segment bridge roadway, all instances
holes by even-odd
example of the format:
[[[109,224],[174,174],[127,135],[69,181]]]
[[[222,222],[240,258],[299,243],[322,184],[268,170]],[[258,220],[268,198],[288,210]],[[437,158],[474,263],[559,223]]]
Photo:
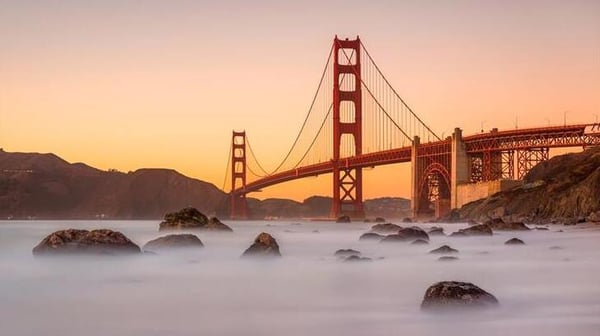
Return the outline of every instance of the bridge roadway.
[[[474,154],[488,151],[525,150],[539,148],[555,148],[596,146],[600,145],[600,124],[580,124],[576,125],[521,129],[502,131],[493,130],[489,132],[463,137],[463,140],[467,154]],[[247,184],[245,189],[239,188],[234,190],[232,194],[244,194],[259,191],[264,188],[285,182],[333,172],[334,161],[320,163],[301,167],[274,174]],[[397,163],[410,162],[412,154],[412,145],[395,149],[371,153],[340,159],[339,163],[341,167],[352,168],[371,167]],[[434,147],[440,144],[449,142],[450,138],[439,141],[420,144],[419,148],[430,146]]]

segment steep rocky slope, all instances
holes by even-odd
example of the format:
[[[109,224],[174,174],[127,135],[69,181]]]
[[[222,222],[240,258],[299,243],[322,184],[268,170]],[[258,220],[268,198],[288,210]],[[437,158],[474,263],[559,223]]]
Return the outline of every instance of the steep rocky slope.
[[[481,221],[491,218],[502,217],[512,221],[526,221],[531,222],[554,221],[566,223],[572,223],[596,216],[596,212],[600,211],[600,147],[589,149],[583,152],[563,155],[554,157],[537,165],[525,176],[523,185],[494,195],[486,199],[467,204],[459,210],[460,218]]]

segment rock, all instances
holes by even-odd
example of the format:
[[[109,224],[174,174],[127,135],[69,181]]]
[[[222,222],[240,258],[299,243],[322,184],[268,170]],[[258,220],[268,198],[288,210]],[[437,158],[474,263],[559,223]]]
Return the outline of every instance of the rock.
[[[343,216],[338,217],[336,221],[336,223],[349,223],[351,222],[351,218],[350,217],[346,215],[341,215]]]
[[[552,246],[548,249],[553,250],[562,250],[563,248],[559,246]]]
[[[268,233],[262,232],[255,238],[254,242],[242,255],[242,257],[280,257],[281,255],[279,250],[279,246],[275,239]]]
[[[402,219],[402,222],[405,223],[411,223],[413,222],[411,218],[406,217]]]
[[[350,255],[344,259],[344,262],[369,262],[373,260],[371,258],[356,256],[358,255]]]
[[[425,245],[430,243],[426,240],[421,239],[417,239],[415,240],[410,244],[413,245]]]
[[[550,230],[546,227],[543,227],[537,226],[536,225],[535,230],[546,230],[544,231]]]
[[[221,222],[215,217],[209,219],[203,214],[195,208],[188,207],[176,212],[166,214],[163,221],[159,225],[159,231],[168,230],[200,230],[223,231],[233,231],[231,228]]]
[[[200,239],[196,235],[190,234],[171,234],[150,241],[143,246],[144,252],[155,252],[163,250],[173,249],[192,248],[201,248],[204,246]]]
[[[412,227],[408,228],[403,228],[399,230],[397,234],[388,235],[383,238],[380,242],[406,242],[411,241],[417,239],[429,240],[429,237],[425,231],[417,227]]]
[[[520,239],[517,238],[513,238],[508,240],[503,244],[508,245],[525,245],[525,243]]]
[[[391,232],[397,233],[402,227],[398,225],[389,223],[385,223],[383,224],[376,224],[371,227],[371,231],[374,232],[387,234],[388,233],[393,233]]]
[[[429,240],[429,235],[422,229],[418,227],[414,226],[407,228],[403,228],[398,231],[398,235],[403,236],[407,239],[418,239]]]
[[[371,223],[371,220],[367,218],[366,218],[362,221],[365,223]]]
[[[384,223],[385,221],[386,220],[382,217],[376,217],[374,221],[377,223]]]
[[[493,219],[484,223],[485,224],[489,226],[492,230],[499,231],[526,231],[530,230],[524,223],[520,222],[504,222],[502,219],[498,218],[497,219]]]
[[[425,311],[450,311],[459,308],[486,308],[498,306],[498,300],[491,294],[471,283],[451,281],[443,281],[430,286],[426,291],[420,308]]]
[[[459,259],[458,257],[454,256],[442,256],[438,258],[438,261],[455,261]]]
[[[483,225],[476,225],[465,228],[451,234],[451,236],[489,236],[493,235],[492,229],[487,225],[485,224],[481,224]]]
[[[598,223],[600,222],[600,211],[595,211],[597,212],[591,212],[586,218],[586,220],[587,222]]]
[[[368,232],[370,233],[365,233],[360,236],[359,239],[360,240],[373,240],[378,241],[382,240],[385,236],[376,233]]]
[[[428,235],[431,236],[436,236],[445,235],[444,232],[443,228],[439,227],[433,227],[428,231]]]
[[[43,239],[32,251],[35,256],[48,255],[72,255],[76,254],[91,255],[109,255],[138,254],[141,252],[140,248],[125,236],[122,233],[106,229],[102,229],[89,231],[87,230],[69,229],[54,232]]]
[[[338,249],[334,254],[334,256],[343,257],[348,257],[353,255],[360,256],[361,254],[361,252],[356,250],[350,249]]]
[[[458,253],[459,251],[455,249],[454,249],[447,245],[444,245],[436,249],[430,251],[429,253],[434,254],[441,254],[454,253]]]

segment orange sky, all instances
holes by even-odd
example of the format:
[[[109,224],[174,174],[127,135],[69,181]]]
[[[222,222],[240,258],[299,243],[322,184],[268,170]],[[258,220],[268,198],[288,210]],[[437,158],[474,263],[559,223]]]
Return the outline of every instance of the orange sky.
[[[224,1],[217,4],[187,1],[67,1],[45,2],[0,2],[0,146],[9,151],[53,152],[71,162],[84,162],[102,169],[134,170],[141,167],[169,167],[221,187],[232,129],[247,130],[257,155],[269,167],[276,165],[289,148],[304,118],[334,35],[354,37],[359,34],[388,79],[410,106],[439,134],[449,135],[454,127],[463,127],[465,135],[494,127],[502,129],[520,127],[562,124],[565,110],[568,123],[593,122],[600,112],[600,1],[334,1],[328,2]],[[408,196],[408,164],[376,168],[365,173],[365,198],[387,195]],[[253,196],[303,198],[311,194],[331,194],[330,176],[325,176],[273,187]]]

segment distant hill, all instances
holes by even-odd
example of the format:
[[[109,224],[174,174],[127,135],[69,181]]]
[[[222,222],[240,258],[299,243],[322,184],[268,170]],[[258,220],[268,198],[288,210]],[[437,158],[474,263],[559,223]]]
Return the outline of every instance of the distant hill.
[[[188,206],[192,206],[209,215],[217,215],[223,218],[228,215],[228,195],[212,184],[200,180],[187,177],[172,169],[140,169],[133,172],[104,171],[89,166],[83,163],[70,163],[53,154],[25,153],[16,153],[6,152],[0,149],[0,218],[75,219],[103,218],[108,219],[161,219],[165,213],[175,211]],[[267,217],[292,218],[315,217],[328,217],[331,205],[331,197],[313,196],[301,202],[285,199],[270,199],[260,200],[249,198],[248,204],[252,219],[261,219]],[[365,201],[365,209],[368,216],[401,217],[408,216],[409,201],[401,198],[382,198]]]
[[[177,210],[186,206],[193,206],[206,213],[211,214],[225,201],[227,195],[212,184],[191,178],[169,169],[141,169],[128,173],[113,171],[107,172],[79,163],[71,164],[53,154],[23,153],[11,153],[0,150],[0,218],[54,218],[67,219],[103,217],[125,219],[153,219],[162,218],[166,212]]]

